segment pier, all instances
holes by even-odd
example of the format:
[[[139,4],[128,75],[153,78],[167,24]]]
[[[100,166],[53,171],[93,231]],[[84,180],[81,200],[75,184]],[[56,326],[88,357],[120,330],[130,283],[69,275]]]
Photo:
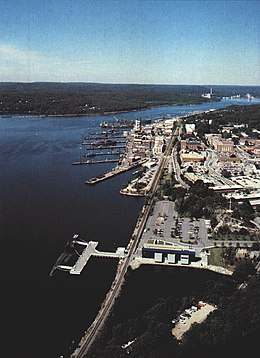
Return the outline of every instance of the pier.
[[[122,151],[111,151],[109,152],[95,152],[84,154],[82,155],[85,157],[103,156],[104,155],[120,155],[125,153]]]
[[[104,140],[112,138],[114,139],[112,140],[117,139],[122,139],[124,137],[123,132],[121,135],[117,134],[114,135],[110,134],[103,134],[103,136],[96,136],[94,135],[90,137],[89,135],[89,137],[85,137],[84,141],[88,141],[91,140],[89,141],[98,140]]]
[[[72,165],[85,165],[96,164],[109,163],[118,162],[118,159],[105,159],[105,160],[89,161],[80,161],[72,162]]]
[[[108,135],[110,136],[119,135],[123,134],[123,130],[117,131],[116,131],[112,129],[111,130],[103,131],[100,132],[100,131],[89,135],[103,135],[107,136]]]
[[[90,142],[83,141],[81,144],[83,145],[87,145],[95,147],[98,146],[102,145],[105,146],[109,147],[119,144],[126,143],[126,142],[125,138],[124,140],[117,140],[107,141],[105,140]]]
[[[120,149],[125,148],[125,146],[119,145],[101,145],[99,146],[92,146],[85,148],[86,150],[101,149]],[[89,145],[91,144],[86,144]]]
[[[116,252],[104,252],[96,250],[96,248],[98,244],[98,242],[94,241],[87,242],[79,240],[75,240],[72,242],[85,247],[86,247],[74,265],[75,266],[70,266],[61,264],[55,267],[56,269],[69,272],[71,274],[76,275],[80,275],[83,269],[91,257],[92,256],[96,257],[113,258],[119,259],[121,258],[125,258],[125,248],[121,247],[117,248]]]
[[[130,170],[136,167],[141,165],[147,161],[147,159],[143,159],[139,161],[138,161],[131,165],[126,167],[118,167],[109,172],[103,174],[97,177],[92,178],[86,181],[85,183],[91,185],[96,184],[100,182],[108,179],[113,177],[114,176]]]

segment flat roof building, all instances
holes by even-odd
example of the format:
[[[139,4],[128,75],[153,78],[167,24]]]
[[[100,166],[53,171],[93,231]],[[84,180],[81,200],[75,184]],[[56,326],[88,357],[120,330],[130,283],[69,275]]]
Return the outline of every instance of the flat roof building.
[[[182,162],[200,162],[204,160],[205,159],[205,155],[201,153],[194,152],[190,152],[188,153],[182,153],[180,154],[180,158]]]

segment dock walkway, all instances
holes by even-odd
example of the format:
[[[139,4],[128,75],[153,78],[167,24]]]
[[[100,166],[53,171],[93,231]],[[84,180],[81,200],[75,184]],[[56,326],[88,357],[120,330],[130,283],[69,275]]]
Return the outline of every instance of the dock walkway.
[[[133,169],[138,166],[141,165],[147,161],[147,159],[143,159],[139,161],[138,161],[133,164],[129,166],[123,167],[124,166],[118,167],[109,172],[105,173],[98,177],[95,177],[90,179],[85,182],[86,184],[93,185],[113,177],[114,176],[130,170]]]
[[[118,159],[107,159],[103,160],[89,161],[80,161],[72,162],[73,165],[87,165],[96,164],[111,163],[118,162]]]
[[[70,274],[76,275],[80,275],[81,272],[91,257],[92,256],[99,257],[116,258],[120,259],[125,257],[124,248],[122,247],[117,248],[116,252],[104,252],[96,250],[96,248],[98,244],[99,243],[95,241],[85,242],[78,241],[77,243],[82,245],[86,247],[74,265],[69,271]]]

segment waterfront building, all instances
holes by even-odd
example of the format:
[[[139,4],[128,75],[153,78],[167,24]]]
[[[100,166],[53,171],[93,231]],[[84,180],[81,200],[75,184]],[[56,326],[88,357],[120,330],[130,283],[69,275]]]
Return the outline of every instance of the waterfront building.
[[[212,88],[211,88],[209,93],[203,93],[201,96],[204,98],[211,99],[213,94]]]
[[[163,262],[167,261],[171,263],[191,264],[191,262],[197,261],[201,258],[196,257],[196,250],[186,247],[179,246],[172,243],[161,240],[154,239],[154,240],[150,239],[147,243],[145,243],[142,249],[142,258],[153,258],[157,262]]]

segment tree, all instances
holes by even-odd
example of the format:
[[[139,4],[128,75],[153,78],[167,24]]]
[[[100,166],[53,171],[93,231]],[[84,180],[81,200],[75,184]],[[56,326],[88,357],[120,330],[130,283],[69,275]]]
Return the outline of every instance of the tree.
[[[237,262],[236,267],[234,272],[232,276],[232,278],[236,281],[240,283],[244,282],[248,277],[250,275],[255,275],[256,273],[255,268],[253,264],[249,259],[244,259],[246,260],[238,261]]]
[[[249,234],[249,231],[245,228],[241,228],[239,231],[239,235],[244,235],[242,236],[247,235]]]
[[[231,176],[231,175],[230,171],[229,171],[225,169],[223,169],[221,173],[223,177],[228,178],[232,177]]]
[[[222,225],[224,226],[220,226],[218,230],[218,233],[223,236],[230,234],[231,230],[230,229],[227,225]]]

